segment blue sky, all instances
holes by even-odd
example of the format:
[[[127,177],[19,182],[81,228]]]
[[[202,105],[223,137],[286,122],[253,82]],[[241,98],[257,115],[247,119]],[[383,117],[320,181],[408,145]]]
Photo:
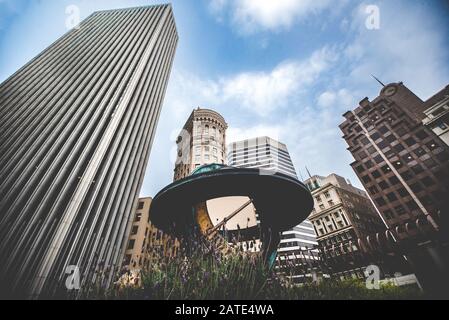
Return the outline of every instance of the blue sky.
[[[366,96],[373,99],[381,88],[369,75],[374,74],[386,83],[402,81],[422,98],[426,99],[449,83],[449,5],[447,1],[420,1],[398,0],[394,1],[310,0],[174,0],[173,5],[180,39],[165,100],[141,194],[153,196],[164,186],[172,181],[175,153],[175,139],[192,109],[198,106],[215,109],[223,115],[229,124],[227,142],[262,135],[268,135],[287,144],[296,168],[305,176],[305,165],[314,174],[326,175],[333,172],[348,177],[355,185],[360,185],[349,164],[353,161],[337,125],[342,122],[342,113],[353,108]],[[0,0],[0,83],[24,64],[67,31],[67,5],[77,5],[82,20],[95,10],[154,4],[164,1],[134,0]],[[371,14],[365,10],[374,4],[379,10],[379,29],[368,29],[365,23]]]

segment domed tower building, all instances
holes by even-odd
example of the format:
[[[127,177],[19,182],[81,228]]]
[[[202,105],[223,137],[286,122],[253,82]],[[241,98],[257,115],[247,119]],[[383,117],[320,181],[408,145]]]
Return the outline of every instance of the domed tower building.
[[[177,157],[174,172],[174,181],[181,179],[187,176],[194,170],[200,166],[214,163],[221,164],[225,164],[226,154],[226,130],[228,126],[224,118],[218,112],[208,109],[203,109],[199,108],[193,110],[180,133],[177,139]]]

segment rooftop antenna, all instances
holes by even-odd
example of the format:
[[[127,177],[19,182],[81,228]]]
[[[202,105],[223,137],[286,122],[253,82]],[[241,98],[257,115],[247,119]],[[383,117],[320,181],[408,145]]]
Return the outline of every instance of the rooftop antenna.
[[[310,179],[312,179],[312,177],[306,165],[305,168],[308,174]]]
[[[378,83],[382,85],[382,87],[385,87],[385,84],[380,81],[377,77],[371,74],[371,75]]]

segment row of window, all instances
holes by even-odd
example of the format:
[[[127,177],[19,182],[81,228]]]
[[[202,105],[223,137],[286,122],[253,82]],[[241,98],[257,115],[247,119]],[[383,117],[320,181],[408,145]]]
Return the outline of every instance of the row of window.
[[[326,192],[323,192],[324,197],[326,198],[330,198],[330,196],[331,196],[329,191],[324,191]],[[318,195],[316,196],[315,197],[315,198],[318,203],[322,201],[321,196],[322,195]]]
[[[210,156],[209,154],[205,154],[203,157],[204,161],[206,161],[207,162],[212,160],[214,163],[218,163],[218,157],[215,155],[211,157]],[[195,162],[201,162],[201,155],[195,155]]]
[[[339,211],[336,211],[331,214],[327,215],[323,218],[315,220],[314,222],[314,226],[317,233],[320,236],[327,234],[328,232],[332,232],[338,229],[348,226],[348,222],[343,214],[340,209]]]
[[[211,129],[209,126],[210,125],[205,125],[203,130],[202,125],[198,125],[197,128],[197,133],[201,134],[206,135],[216,136],[218,133],[218,136],[221,136],[221,132],[222,133],[220,129],[216,130],[218,129],[214,126],[213,125]]]

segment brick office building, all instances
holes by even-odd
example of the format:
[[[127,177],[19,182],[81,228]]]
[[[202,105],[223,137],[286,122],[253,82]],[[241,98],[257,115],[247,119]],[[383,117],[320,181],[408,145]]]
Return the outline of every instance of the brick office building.
[[[428,250],[446,251],[445,246],[447,234],[444,230],[447,226],[447,196],[449,192],[449,147],[429,128],[423,125],[422,121],[425,117],[424,111],[449,94],[449,85],[426,101],[421,100],[401,82],[389,84],[383,87],[378,97],[371,101],[366,98],[361,101],[355,110],[347,112],[343,115],[346,119],[340,126],[350,150],[355,159],[351,165],[376,205],[387,224],[392,237],[419,272],[438,274],[438,265],[447,265],[444,256],[438,258],[435,266],[430,267],[428,255],[435,256]]]

